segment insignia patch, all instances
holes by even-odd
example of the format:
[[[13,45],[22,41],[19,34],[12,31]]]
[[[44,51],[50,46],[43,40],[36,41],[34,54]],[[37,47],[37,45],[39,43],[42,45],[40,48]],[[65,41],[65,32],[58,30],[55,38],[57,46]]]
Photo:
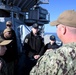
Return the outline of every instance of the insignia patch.
[[[54,38],[54,36],[51,37]]]
[[[26,43],[28,43],[28,39],[26,37],[25,42]]]

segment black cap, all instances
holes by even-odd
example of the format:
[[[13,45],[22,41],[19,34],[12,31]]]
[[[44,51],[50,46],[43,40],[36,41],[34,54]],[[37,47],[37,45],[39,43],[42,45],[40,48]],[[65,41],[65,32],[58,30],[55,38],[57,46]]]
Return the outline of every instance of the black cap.
[[[38,28],[38,24],[37,23],[33,24],[32,28],[33,27],[34,28]]]
[[[51,35],[50,38],[50,40],[55,41],[56,39],[54,35]]]

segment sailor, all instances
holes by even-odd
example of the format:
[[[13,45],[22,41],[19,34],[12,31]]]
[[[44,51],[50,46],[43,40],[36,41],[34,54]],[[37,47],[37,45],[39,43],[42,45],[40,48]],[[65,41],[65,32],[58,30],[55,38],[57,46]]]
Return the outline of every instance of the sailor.
[[[51,35],[50,38],[50,42],[46,44],[44,50],[45,48],[45,52],[47,49],[56,49],[60,47],[61,46],[57,45],[55,36],[53,35]]]
[[[33,24],[33,26],[32,31],[28,34],[26,36],[24,42],[24,46],[26,58],[27,58],[26,63],[26,68],[25,72],[26,70],[26,75],[29,75],[29,73],[32,68],[36,63],[37,61],[40,57],[41,56],[42,56],[44,52],[44,48],[43,50],[44,46],[43,38],[39,35],[37,34],[38,32],[38,24],[37,23]]]

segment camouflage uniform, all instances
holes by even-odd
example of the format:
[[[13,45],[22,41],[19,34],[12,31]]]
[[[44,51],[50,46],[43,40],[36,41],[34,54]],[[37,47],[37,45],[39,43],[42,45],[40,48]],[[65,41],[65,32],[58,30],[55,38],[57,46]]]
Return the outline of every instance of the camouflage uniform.
[[[7,67],[5,62],[1,57],[0,59],[2,63],[2,67],[0,71],[0,75],[8,75],[7,72]]]
[[[38,61],[35,67],[31,70],[30,75],[76,75],[76,43],[68,43],[70,44],[66,44],[59,48],[59,49],[52,51],[54,50],[48,50]]]

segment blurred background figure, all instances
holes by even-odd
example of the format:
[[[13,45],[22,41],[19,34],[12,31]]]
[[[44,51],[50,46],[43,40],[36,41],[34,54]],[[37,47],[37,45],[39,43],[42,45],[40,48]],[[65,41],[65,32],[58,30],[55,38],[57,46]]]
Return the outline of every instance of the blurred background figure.
[[[6,51],[5,55],[2,56],[2,57],[5,61],[7,63],[8,71],[8,75],[14,75],[15,69],[15,63],[17,59],[18,55],[17,50],[16,40],[15,42],[14,37],[12,33],[12,29],[11,28],[7,28],[5,29],[4,29],[3,33],[1,35],[2,38],[6,40],[12,40],[12,42],[5,47],[7,47],[7,51]]]
[[[8,70],[5,60],[4,60],[1,58],[5,53],[7,49],[6,45],[10,43],[12,40],[4,40],[3,37],[2,39],[0,35],[0,75],[8,75]]]
[[[13,26],[11,21],[7,21],[6,24],[6,28],[10,28],[12,32],[12,34],[16,39],[16,35],[15,32],[12,28],[12,26]]]
[[[12,33],[12,38],[15,42],[16,44],[15,45],[17,46],[17,40],[15,31],[12,29],[12,25],[13,26],[11,21],[7,21],[6,24],[6,28],[10,28]]]
[[[45,52],[47,49],[56,49],[60,47],[61,46],[56,43],[56,39],[54,35],[52,35],[49,37],[50,41],[50,42],[46,44],[44,50],[45,48]]]

